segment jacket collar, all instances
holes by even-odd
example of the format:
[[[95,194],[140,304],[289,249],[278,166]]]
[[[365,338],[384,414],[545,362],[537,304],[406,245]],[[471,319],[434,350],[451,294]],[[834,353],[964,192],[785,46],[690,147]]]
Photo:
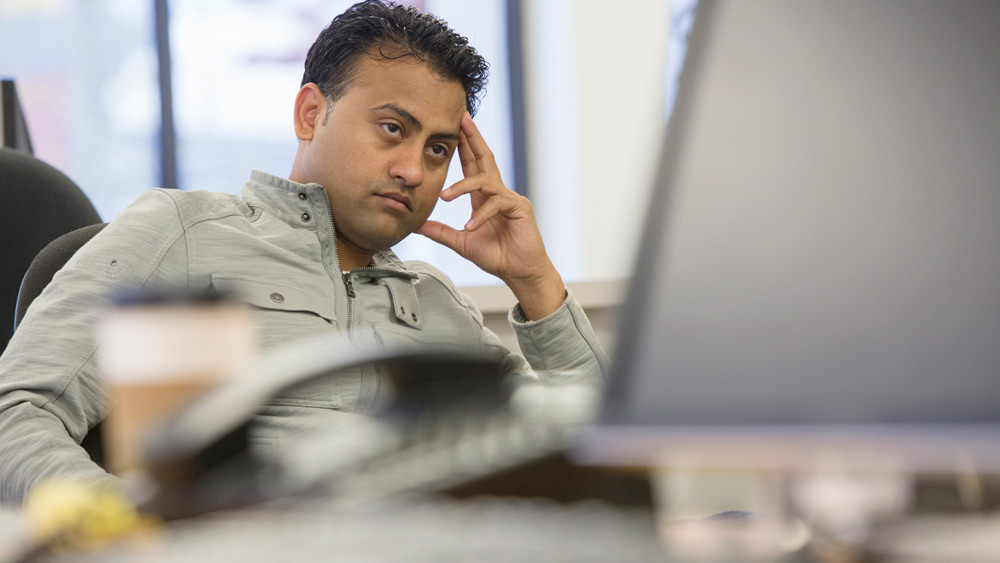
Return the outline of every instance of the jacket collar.
[[[318,183],[302,184],[258,170],[252,170],[249,181],[243,186],[242,195],[249,205],[263,207],[277,216],[290,225],[296,227],[302,227],[302,213],[311,212],[315,218],[311,223],[313,228],[320,232],[328,231],[328,236],[333,236],[335,226],[332,222],[332,216],[325,208],[322,213],[315,211],[321,201],[324,209],[329,201],[324,188]],[[415,277],[392,250],[387,249],[376,252],[372,259],[375,268],[398,271],[407,277]],[[329,229],[323,228],[324,221],[330,225]]]

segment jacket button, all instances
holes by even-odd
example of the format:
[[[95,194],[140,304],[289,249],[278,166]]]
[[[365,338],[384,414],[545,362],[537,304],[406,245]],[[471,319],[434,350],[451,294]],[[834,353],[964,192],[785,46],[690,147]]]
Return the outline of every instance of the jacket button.
[[[401,306],[400,309],[400,313],[403,315],[405,315],[405,307]]]
[[[301,218],[303,222],[307,222],[310,221],[311,216],[310,215],[308,212],[306,212],[301,215]]]
[[[305,200],[307,199],[307,195],[303,192],[300,192],[298,195],[299,199],[304,201]]]
[[[278,303],[283,303],[285,299],[282,294],[276,292],[269,295],[270,298],[273,302]]]
[[[416,322],[418,318],[416,314],[412,312],[411,317],[414,322]]]

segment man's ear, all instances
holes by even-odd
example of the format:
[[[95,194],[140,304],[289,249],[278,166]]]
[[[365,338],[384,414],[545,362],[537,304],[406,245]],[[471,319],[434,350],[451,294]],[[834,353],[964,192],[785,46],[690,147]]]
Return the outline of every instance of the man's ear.
[[[326,100],[315,83],[307,83],[301,87],[295,99],[294,112],[294,125],[296,136],[303,141],[312,140],[316,128],[325,115],[326,111]]]

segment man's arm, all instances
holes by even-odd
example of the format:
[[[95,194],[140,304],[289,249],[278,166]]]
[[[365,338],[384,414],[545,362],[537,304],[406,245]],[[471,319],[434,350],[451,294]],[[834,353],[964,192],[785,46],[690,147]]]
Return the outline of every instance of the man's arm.
[[[108,397],[97,367],[97,343],[95,330],[115,290],[136,290],[148,282],[159,283],[185,273],[186,252],[174,204],[164,195],[149,191],[72,258],[30,308],[0,360],[0,503],[19,505],[35,484],[54,475],[69,474],[90,482],[114,479],[94,464],[78,443],[103,417]]]
[[[449,202],[464,194],[470,194],[473,211],[472,216],[461,232],[437,221],[427,221],[416,232],[452,249],[484,270],[500,278],[511,289],[519,302],[508,315],[526,358],[534,369],[579,371],[597,378],[607,373],[608,361],[581,306],[568,292],[560,275],[547,255],[529,200],[504,186],[495,158],[469,114],[463,116],[458,150],[465,178],[442,192],[440,198]]]

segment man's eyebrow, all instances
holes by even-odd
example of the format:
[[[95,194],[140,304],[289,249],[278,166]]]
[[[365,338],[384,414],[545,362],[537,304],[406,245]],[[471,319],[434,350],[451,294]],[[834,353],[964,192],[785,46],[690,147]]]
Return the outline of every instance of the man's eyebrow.
[[[372,109],[376,112],[384,110],[389,110],[396,114],[411,127],[417,131],[421,131],[423,127],[421,122],[407,110],[396,104],[392,103],[387,103]]]
[[[372,111],[388,110],[396,114],[412,128],[418,132],[423,130],[423,124],[414,116],[408,111],[399,105],[392,103],[387,103],[372,109]],[[431,135],[430,137],[436,139],[444,139],[456,141],[460,141],[460,137],[459,133],[439,132]]]

